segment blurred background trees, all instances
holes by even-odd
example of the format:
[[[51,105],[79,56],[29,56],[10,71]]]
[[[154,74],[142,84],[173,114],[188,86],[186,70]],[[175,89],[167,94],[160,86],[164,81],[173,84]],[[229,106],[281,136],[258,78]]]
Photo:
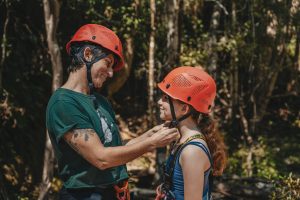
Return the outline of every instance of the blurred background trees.
[[[86,23],[98,23],[109,27],[117,33],[123,42],[126,67],[112,78],[101,92],[110,98],[115,109],[122,134],[132,137],[140,134],[150,126],[159,122],[155,105],[159,97],[155,86],[169,70],[180,65],[201,66],[216,78],[218,89],[218,94],[213,114],[219,125],[228,146],[229,162],[224,176],[218,179],[215,190],[232,199],[253,198],[257,195],[264,195],[270,198],[290,197],[295,199],[299,198],[300,154],[300,99],[299,95],[300,49],[300,4],[298,0],[273,0],[269,1],[253,0],[232,1],[216,0],[150,0],[117,1],[93,0],[64,1],[46,0],[0,0],[0,36],[1,40],[0,67],[0,88],[1,92],[0,113],[0,197],[12,199],[22,198],[37,199],[40,193],[40,184],[42,180],[46,136],[45,123],[45,109],[52,90],[58,87],[60,82],[53,86],[54,81],[67,79],[66,68],[69,62],[64,46],[77,28]],[[54,177],[50,179],[49,192],[55,194],[61,184],[54,170]],[[244,188],[256,191],[264,191],[264,194],[252,193],[248,195]],[[47,25],[51,16],[56,29]],[[48,13],[60,12],[60,14],[48,15],[45,9],[48,2]],[[62,62],[63,71],[54,71]],[[145,159],[143,163],[150,166],[152,161]],[[58,3],[60,7],[56,12],[53,3]],[[165,150],[158,150],[163,160]],[[235,187],[233,191],[226,183]],[[152,188],[151,184],[144,187]]]

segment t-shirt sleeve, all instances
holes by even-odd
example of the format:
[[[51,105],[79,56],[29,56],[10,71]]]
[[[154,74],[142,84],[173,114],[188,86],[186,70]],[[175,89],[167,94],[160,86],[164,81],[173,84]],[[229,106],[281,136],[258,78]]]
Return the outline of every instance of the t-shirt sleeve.
[[[49,123],[50,127],[47,127],[54,136],[57,142],[58,143],[64,134],[73,129],[82,129],[93,128],[88,116],[81,107],[80,105],[74,105],[74,103],[63,101],[58,101],[51,107],[50,112]]]

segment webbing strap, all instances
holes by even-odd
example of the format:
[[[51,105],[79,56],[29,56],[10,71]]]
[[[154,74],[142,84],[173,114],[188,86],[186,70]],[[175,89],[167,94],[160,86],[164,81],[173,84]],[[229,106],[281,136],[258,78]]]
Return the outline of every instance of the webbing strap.
[[[212,199],[212,195],[213,181],[213,176],[211,172],[209,175],[209,188],[208,193],[209,199]]]
[[[194,135],[188,138],[181,144],[175,149],[171,149],[171,151],[170,156],[174,156],[169,158],[174,158],[169,161],[170,164],[168,168],[165,165],[164,174],[164,183],[163,185],[164,189],[169,190],[171,189],[172,181],[172,179],[174,171],[176,161],[177,153],[180,152],[183,147],[189,142],[195,139],[201,139],[205,140],[205,137],[201,134],[196,134],[198,135]]]
[[[108,56],[106,55],[108,54],[104,53],[99,56],[95,56],[91,61],[87,61],[83,56],[83,61],[84,61],[87,68],[87,76],[88,84],[90,95],[92,98],[95,109],[96,108],[98,107],[95,95],[94,94],[95,90],[94,85],[92,81],[91,70],[93,64],[106,57]]]
[[[169,128],[172,128],[177,126],[179,122],[178,121],[176,118],[176,116],[173,104],[172,98],[168,95],[167,95],[170,106],[171,114],[172,116],[172,120],[169,126]]]
[[[171,97],[168,95],[167,95],[170,106],[171,113],[172,117],[172,120],[169,126],[169,128],[177,127],[176,126],[180,123],[178,122],[182,121],[190,116],[193,112],[193,111],[190,112],[182,116],[178,119],[176,119],[176,114],[174,108],[173,102]]]
[[[123,184],[120,188],[118,185],[114,185],[115,193],[116,191],[116,196],[118,200],[130,200],[130,196],[129,189],[128,180],[126,180],[126,182],[125,180]]]

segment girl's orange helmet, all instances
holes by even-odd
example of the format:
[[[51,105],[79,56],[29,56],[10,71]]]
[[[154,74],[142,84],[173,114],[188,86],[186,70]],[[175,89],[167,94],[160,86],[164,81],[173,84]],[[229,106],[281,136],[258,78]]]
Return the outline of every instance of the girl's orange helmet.
[[[163,81],[158,84],[158,87],[165,93],[174,99],[180,100],[181,101],[192,106],[196,110],[199,112],[208,114],[215,98],[216,94],[216,85],[214,79],[208,74],[200,68],[185,66],[179,67],[173,70],[165,77]]]
[[[124,59],[122,51],[122,45],[120,40],[116,34],[111,30],[101,25],[95,24],[86,24],[79,28],[74,35],[71,40],[67,43],[66,48],[66,49],[69,55],[70,53],[70,47],[73,42],[83,42],[85,41],[93,43],[99,45],[108,50],[114,53],[117,57],[117,62],[114,67],[114,71],[117,71],[121,69],[124,65]]]

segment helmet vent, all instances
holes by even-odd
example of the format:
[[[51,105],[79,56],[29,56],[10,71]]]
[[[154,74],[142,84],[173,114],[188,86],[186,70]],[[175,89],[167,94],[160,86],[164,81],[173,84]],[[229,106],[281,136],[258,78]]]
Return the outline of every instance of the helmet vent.
[[[202,79],[194,75],[190,74],[189,73],[190,78],[194,79],[196,81],[204,81]]]
[[[193,89],[192,94],[195,95],[199,93],[207,87],[207,83],[206,85],[203,81],[203,84],[197,86]]]
[[[179,87],[187,87],[191,86],[191,82],[187,80],[184,76],[180,74],[181,75],[176,76],[172,81],[171,84],[176,86]]]

